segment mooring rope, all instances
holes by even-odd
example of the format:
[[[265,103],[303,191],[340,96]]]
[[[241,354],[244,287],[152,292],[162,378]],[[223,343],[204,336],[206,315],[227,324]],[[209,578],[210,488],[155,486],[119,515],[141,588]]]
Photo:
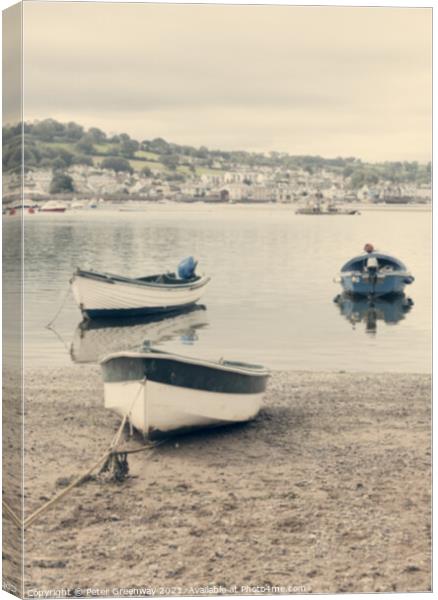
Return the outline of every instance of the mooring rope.
[[[2,499],[2,503],[3,509],[20,529],[22,526],[22,522],[21,520],[15,512],[8,504],[4,499]]]
[[[107,450],[92,467],[88,469],[85,473],[78,477],[67,487],[59,494],[43,505],[23,521],[23,526],[25,529],[31,525],[35,520],[45,512],[52,506],[60,500],[87,477],[90,475],[93,470],[98,467],[108,455],[109,453]]]
[[[93,465],[82,474],[76,478],[60,493],[48,501],[22,521],[9,505],[3,500],[3,506],[6,512],[17,525],[26,529],[29,526],[52,506],[57,503],[92,473],[100,465],[111,455],[125,454],[137,452],[148,449],[153,450],[158,444],[142,446],[140,449],[115,451],[123,431],[124,427],[141,392],[146,382],[146,377],[139,383],[141,384],[131,403],[129,409],[125,414],[109,446]]]
[[[162,439],[155,442],[151,445],[151,444],[144,445],[139,448],[124,450],[117,451],[113,452],[114,455],[119,454],[123,454],[127,455],[141,452],[148,449],[154,449],[168,441],[167,437],[166,439]]]
[[[69,294],[70,290],[70,284],[69,284],[63,300],[58,310],[55,314],[55,315],[52,319],[45,327],[49,329],[61,312],[65,304]]]
[[[168,440],[164,439],[152,444],[144,445],[139,448],[127,450],[113,451],[107,450],[90,469],[72,482],[66,489],[44,505],[27,518],[26,520],[22,521],[4,499],[2,503],[3,508],[8,515],[20,529],[24,525],[25,528],[30,526],[38,517],[55,503],[57,502],[82,481],[92,473],[92,471],[111,456],[126,455],[142,452],[146,450],[156,450],[154,449]]]
[[[71,346],[67,343],[59,332],[53,327],[49,324],[50,325],[46,325],[46,329],[47,329],[53,333],[62,344],[67,352],[67,353],[71,355]]]

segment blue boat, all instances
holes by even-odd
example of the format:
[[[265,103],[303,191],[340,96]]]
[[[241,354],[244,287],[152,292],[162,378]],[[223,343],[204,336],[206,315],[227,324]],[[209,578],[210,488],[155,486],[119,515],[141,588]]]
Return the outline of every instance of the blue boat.
[[[349,260],[342,268],[340,274],[337,280],[342,286],[345,292],[354,296],[379,297],[397,295],[403,294],[405,286],[411,284],[414,280],[414,278],[401,261],[393,256],[376,251],[371,244],[366,244],[363,253]]]

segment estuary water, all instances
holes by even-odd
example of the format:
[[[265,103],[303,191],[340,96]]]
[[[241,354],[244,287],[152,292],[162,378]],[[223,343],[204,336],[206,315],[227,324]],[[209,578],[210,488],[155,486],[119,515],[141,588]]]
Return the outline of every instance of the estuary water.
[[[260,363],[273,369],[304,370],[427,372],[431,370],[431,211],[427,207],[387,208],[366,208],[358,216],[316,216],[296,215],[292,206],[264,206],[149,205],[136,211],[122,212],[115,207],[64,213],[24,215],[24,341],[25,366],[64,365],[72,362],[94,362],[110,351],[140,347],[145,339],[160,349],[211,359],[225,358]],[[206,307],[180,316],[146,323],[120,323],[115,326],[80,327],[81,315],[68,289],[70,277],[77,266],[132,276],[139,276],[175,269],[179,261],[190,254],[199,259],[199,270],[211,275],[211,282],[201,302]],[[371,307],[366,303],[339,305],[332,301],[341,290],[333,280],[344,262],[361,251],[367,241],[403,260],[416,278],[405,292],[414,302],[410,310],[400,302]],[[44,328],[65,302],[50,331]]]

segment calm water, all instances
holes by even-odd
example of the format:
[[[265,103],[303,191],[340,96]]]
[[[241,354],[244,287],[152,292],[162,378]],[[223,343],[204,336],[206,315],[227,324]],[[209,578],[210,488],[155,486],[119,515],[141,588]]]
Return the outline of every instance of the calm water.
[[[25,215],[25,361],[27,365],[63,365],[71,361],[92,362],[109,351],[138,346],[147,338],[163,349],[214,359],[221,357],[261,363],[274,369],[404,371],[421,372],[430,371],[431,350],[431,213],[428,209],[366,210],[359,216],[318,217],[295,215],[291,207],[183,206],[160,205],[137,212],[105,210]],[[175,268],[180,259],[190,253],[199,258],[199,269],[211,275],[212,281],[202,301],[207,309],[160,321],[85,330],[78,328],[81,317],[70,292],[63,309],[54,323],[55,333],[44,328],[58,309],[67,291],[69,279],[76,266],[136,276]],[[417,280],[405,289],[415,305],[406,313],[400,305],[379,305],[371,315],[366,306],[339,306],[332,301],[341,288],[332,281],[343,262],[360,251],[367,241],[405,261]]]

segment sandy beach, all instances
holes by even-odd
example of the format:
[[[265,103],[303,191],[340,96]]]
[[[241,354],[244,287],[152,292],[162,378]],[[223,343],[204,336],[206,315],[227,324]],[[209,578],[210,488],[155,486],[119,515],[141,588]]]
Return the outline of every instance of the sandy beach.
[[[429,375],[275,372],[270,381],[262,412],[253,423],[172,439],[149,453],[129,456],[130,475],[121,485],[104,477],[92,478],[79,487],[26,531],[26,596],[35,597],[43,590],[82,590],[71,595],[126,595],[126,590],[143,588],[143,593],[187,594],[214,591],[214,585],[223,593],[430,591],[431,567],[430,379]],[[25,479],[26,515],[31,513],[87,467],[104,451],[118,427],[119,419],[103,408],[103,388],[98,367],[81,365],[59,369],[31,370],[26,373],[26,432]],[[142,442],[125,434],[124,446],[134,448]]]

